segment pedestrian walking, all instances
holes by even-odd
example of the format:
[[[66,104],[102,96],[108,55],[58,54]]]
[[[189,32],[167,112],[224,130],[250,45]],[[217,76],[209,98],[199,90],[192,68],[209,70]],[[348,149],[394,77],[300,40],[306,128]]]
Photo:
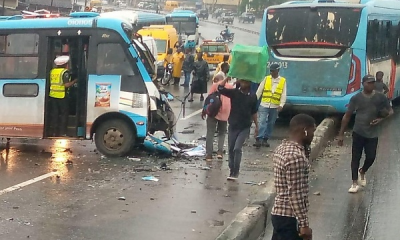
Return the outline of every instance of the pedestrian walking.
[[[308,147],[312,142],[316,128],[315,120],[311,116],[304,114],[298,114],[291,119],[289,127],[289,139],[282,142],[276,149],[273,156],[274,168],[274,183],[276,191],[276,195],[273,207],[271,213],[271,219],[274,230],[272,240],[300,240],[305,239],[307,240],[312,238],[312,231],[309,225],[308,215],[309,203],[308,197],[309,191],[309,170],[310,166],[308,157],[309,157]]]
[[[385,95],[374,90],[375,88],[375,78],[371,75],[367,75],[362,78],[363,90],[352,97],[349,102],[348,109],[342,119],[340,133],[339,131],[338,142],[339,146],[343,146],[344,132],[353,114],[355,111],[355,121],[352,136],[352,149],[351,170],[353,183],[348,191],[350,193],[357,193],[360,189],[359,185],[365,187],[367,183],[365,175],[368,170],[373,164],[376,157],[376,152],[378,144],[379,126],[382,120],[393,114],[393,110],[388,100]],[[365,160],[363,166],[359,168],[363,150],[365,154]]]
[[[229,65],[229,61],[230,55],[224,55],[223,57],[223,61],[217,65],[217,67],[215,71],[214,76],[215,78],[216,74],[218,74],[221,70],[221,68],[223,63],[228,63]]]
[[[280,67],[278,64],[272,64],[270,67],[270,73],[260,84],[257,91],[257,98],[261,100],[260,105],[258,109],[258,121],[260,125],[260,130],[256,140],[255,147],[260,148],[262,145],[270,148],[270,144],[268,142],[272,134],[275,123],[279,113],[283,108],[286,102],[286,79],[279,75],[279,71]]]
[[[196,94],[200,94],[200,101],[204,101],[204,97],[203,94],[207,93],[207,82],[209,81],[210,77],[209,69],[208,64],[203,58],[203,53],[198,51],[197,56],[197,61],[194,63],[193,68],[193,77],[191,91],[190,99],[187,101],[192,102],[193,102],[193,95]]]
[[[183,63],[185,55],[182,53],[182,49],[180,48],[178,48],[177,52],[173,54],[172,59],[173,67],[173,71],[172,75],[174,79],[174,81],[173,85],[177,85],[179,84],[182,70]]]
[[[252,123],[254,120],[255,126],[255,137],[258,133],[257,110],[257,99],[255,94],[250,94],[250,81],[238,80],[237,87],[231,89],[226,86],[230,78],[229,77],[219,83],[218,90],[221,94],[229,98],[231,102],[231,109],[228,121],[229,125],[228,130],[229,165],[230,172],[228,180],[235,180],[239,177],[240,166],[242,155],[242,148],[245,141],[249,136]]]
[[[183,84],[180,85],[184,87],[189,87],[191,77],[192,69],[193,71],[194,58],[193,54],[192,54],[190,49],[186,49],[185,59],[184,60],[182,69],[184,72],[184,79],[185,79]]]
[[[389,91],[389,90],[387,86],[383,81],[383,79],[384,73],[382,71],[378,71],[376,74],[376,81],[374,85],[375,87],[375,91],[382,93],[386,95]]]
[[[230,65],[227,63],[223,63],[221,66],[220,70],[219,72],[215,74],[214,79],[221,79],[219,78],[225,79],[227,77],[227,73],[229,72]],[[218,81],[220,80],[213,80],[213,82]]]
[[[221,104],[222,103],[218,113],[215,117],[207,116],[206,122],[207,126],[206,141],[206,161],[212,161],[213,157],[212,155],[213,153],[214,134],[217,128],[218,136],[218,142],[217,159],[223,159],[224,145],[228,122],[227,122],[230,114],[231,108],[231,100],[227,97],[223,95],[220,95]],[[218,86],[224,79],[222,75],[217,75],[214,79],[215,82],[212,85],[208,93],[209,96],[214,93],[218,91]],[[234,87],[226,83],[225,88],[227,89],[231,89]],[[204,115],[202,117],[204,120]]]

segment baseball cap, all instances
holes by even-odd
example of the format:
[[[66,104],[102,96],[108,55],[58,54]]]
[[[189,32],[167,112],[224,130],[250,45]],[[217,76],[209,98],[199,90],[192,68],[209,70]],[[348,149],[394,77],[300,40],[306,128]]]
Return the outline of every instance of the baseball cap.
[[[362,78],[362,83],[369,82],[375,82],[376,81],[374,76],[370,75],[367,75]]]
[[[280,65],[275,63],[276,64],[271,64],[270,67],[270,71],[275,71],[280,69]]]

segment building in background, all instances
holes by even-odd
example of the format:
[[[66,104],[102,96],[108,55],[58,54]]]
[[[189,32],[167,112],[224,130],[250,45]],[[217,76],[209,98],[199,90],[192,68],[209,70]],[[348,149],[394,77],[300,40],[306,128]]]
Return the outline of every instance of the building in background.
[[[228,9],[237,10],[242,1],[240,0],[203,0],[203,4],[204,4],[206,8],[210,10],[210,9],[214,10],[218,8],[223,8]]]

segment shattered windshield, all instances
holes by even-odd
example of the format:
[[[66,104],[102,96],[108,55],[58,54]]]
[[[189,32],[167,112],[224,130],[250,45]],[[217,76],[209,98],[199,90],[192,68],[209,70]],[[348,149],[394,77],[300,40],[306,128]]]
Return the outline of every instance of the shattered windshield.
[[[298,8],[272,9],[268,11],[266,35],[268,45],[272,46],[281,44],[305,42],[322,43],[328,43],[345,46],[351,46],[355,39],[357,33],[360,17],[361,9],[357,8],[322,7],[317,8],[302,7]]]

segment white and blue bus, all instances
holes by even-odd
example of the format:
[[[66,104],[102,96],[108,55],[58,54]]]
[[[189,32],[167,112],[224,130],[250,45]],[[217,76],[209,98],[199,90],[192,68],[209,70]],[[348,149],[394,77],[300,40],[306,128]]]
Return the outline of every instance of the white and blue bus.
[[[124,18],[129,22],[132,24],[134,32],[136,32],[144,27],[147,27],[151,25],[165,25],[166,23],[166,17],[163,15],[152,13],[138,11],[128,10],[119,10],[121,11],[116,11],[101,13],[101,16],[108,17]]]
[[[166,21],[168,25],[173,25],[176,30],[181,38],[184,42],[184,48],[190,48],[194,49],[199,43],[199,34],[198,30],[199,26],[199,20],[197,16],[193,11],[185,10],[176,10],[166,16]]]
[[[163,131],[172,136],[175,117],[167,100],[163,98],[151,79],[131,40],[133,28],[131,24],[120,19],[101,17],[96,12],[72,13],[69,17],[55,18],[25,19],[21,16],[2,17],[0,23],[0,100],[3,114],[0,115],[0,136],[6,138],[35,138],[94,139],[96,146],[101,153],[108,156],[121,156],[126,154],[136,145],[142,142],[148,133],[154,131]],[[72,78],[77,79],[76,85],[68,89],[68,111],[65,115],[67,119],[67,135],[58,135],[51,129],[49,120],[52,113],[49,103],[50,73],[54,66],[53,62],[57,56],[67,55],[70,57],[69,68]]]
[[[362,89],[361,78],[368,73],[374,75],[378,71],[384,72],[384,81],[390,89],[387,97],[394,99],[400,96],[400,5],[400,1],[394,0],[363,0],[359,3],[351,3],[328,1],[296,1],[270,7],[265,10],[259,41],[259,46],[268,46],[270,53],[269,64],[278,63],[281,67],[281,75],[287,79],[287,105],[284,110],[305,111],[312,111],[320,113],[345,113],[351,97]]]

